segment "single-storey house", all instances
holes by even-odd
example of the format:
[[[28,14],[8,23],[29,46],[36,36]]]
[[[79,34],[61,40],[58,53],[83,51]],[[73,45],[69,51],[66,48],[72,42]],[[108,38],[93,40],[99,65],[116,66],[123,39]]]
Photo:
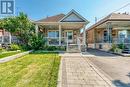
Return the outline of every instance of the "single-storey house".
[[[83,50],[85,51],[86,45],[86,37],[85,28],[88,23],[89,23],[88,20],[87,20],[82,16],[74,10],[72,10],[67,14],[59,14],[54,16],[48,17],[45,18],[34,22],[34,23],[36,26],[36,34],[39,34],[37,33],[42,32],[44,35],[47,41],[46,42],[48,46],[65,46],[67,50],[67,51],[72,52],[79,52]],[[80,32],[82,28],[83,30],[83,37],[80,37]]]
[[[127,49],[130,49],[130,15],[126,13],[120,14],[122,13],[113,13],[109,15],[96,23],[88,28],[86,31],[87,35],[87,39],[88,47],[91,48],[99,49],[107,51],[112,47],[112,44],[116,44],[116,45],[120,44],[124,44]]]

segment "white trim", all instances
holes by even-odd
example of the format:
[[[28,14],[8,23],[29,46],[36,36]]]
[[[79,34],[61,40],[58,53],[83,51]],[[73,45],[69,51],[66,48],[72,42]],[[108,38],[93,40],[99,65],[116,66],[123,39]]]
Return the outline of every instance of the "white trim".
[[[62,24],[60,25],[65,24],[88,24],[85,22],[34,22],[35,24],[40,25],[51,25],[49,24],[53,25],[57,25]]]
[[[87,20],[82,16],[74,10],[72,9],[70,12],[59,21],[60,22],[64,20],[66,18],[71,14],[73,13],[83,20],[87,23],[89,23],[89,21]]]

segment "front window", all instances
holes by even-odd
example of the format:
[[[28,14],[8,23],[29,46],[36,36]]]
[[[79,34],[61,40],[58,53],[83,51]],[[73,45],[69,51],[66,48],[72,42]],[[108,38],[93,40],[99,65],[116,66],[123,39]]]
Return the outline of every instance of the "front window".
[[[119,31],[119,42],[123,43],[125,39],[127,36],[127,31],[125,30],[121,30],[123,31]]]
[[[52,37],[56,38],[59,37],[59,32],[57,31],[49,31],[48,33],[48,37]]]

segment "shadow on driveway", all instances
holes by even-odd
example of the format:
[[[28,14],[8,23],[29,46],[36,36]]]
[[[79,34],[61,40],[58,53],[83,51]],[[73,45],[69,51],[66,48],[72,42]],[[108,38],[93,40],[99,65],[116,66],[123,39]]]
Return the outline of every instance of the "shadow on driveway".
[[[117,55],[109,53],[95,49],[88,49],[87,51],[88,53],[96,56],[105,57],[119,57],[119,55]]]
[[[130,87],[130,83],[125,83],[120,80],[114,80],[113,83],[116,87]],[[127,76],[130,78],[130,72]]]

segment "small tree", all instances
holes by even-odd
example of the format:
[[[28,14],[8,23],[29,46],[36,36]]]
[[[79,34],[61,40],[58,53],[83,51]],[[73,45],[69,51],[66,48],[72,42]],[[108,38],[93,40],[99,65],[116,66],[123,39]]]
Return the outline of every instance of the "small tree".
[[[28,43],[31,48],[37,50],[41,49],[45,44],[45,40],[43,34],[37,34],[39,35],[34,34],[30,39]]]
[[[30,43],[31,39],[35,37],[35,38],[39,38],[35,36],[34,37],[35,31],[35,27],[33,23],[28,19],[27,15],[21,12],[19,15],[19,16],[5,18],[0,21],[0,26],[7,31],[8,31],[13,35],[17,36],[20,41],[20,43],[23,47],[28,48],[30,48]]]

